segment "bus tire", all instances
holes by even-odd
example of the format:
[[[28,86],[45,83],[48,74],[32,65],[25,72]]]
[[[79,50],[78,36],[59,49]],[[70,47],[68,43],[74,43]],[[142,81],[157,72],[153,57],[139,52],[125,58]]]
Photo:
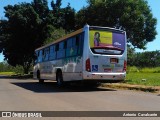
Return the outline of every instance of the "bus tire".
[[[56,76],[57,85],[58,87],[62,87],[64,85],[63,78],[61,70],[58,70]]]
[[[42,84],[43,82],[44,84],[44,80],[40,78],[40,71],[38,69],[37,74],[37,79],[40,81],[38,82]]]

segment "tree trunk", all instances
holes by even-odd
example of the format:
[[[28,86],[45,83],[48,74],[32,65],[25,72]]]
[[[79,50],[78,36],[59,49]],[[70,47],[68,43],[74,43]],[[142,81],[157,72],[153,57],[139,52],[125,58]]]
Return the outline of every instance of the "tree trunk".
[[[30,65],[32,64],[29,63],[27,63],[23,65],[24,74],[28,74],[29,73]]]

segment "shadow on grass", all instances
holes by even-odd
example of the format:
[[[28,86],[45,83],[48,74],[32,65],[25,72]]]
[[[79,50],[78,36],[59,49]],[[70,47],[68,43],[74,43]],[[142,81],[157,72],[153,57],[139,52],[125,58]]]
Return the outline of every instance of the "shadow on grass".
[[[60,92],[88,92],[103,91],[117,91],[113,89],[100,88],[98,87],[86,86],[72,85],[68,85],[63,87],[58,87],[56,83],[57,82],[45,82],[42,84],[41,84],[37,82],[11,82],[11,84],[15,85],[28,90],[39,93],[47,93],[51,92],[55,93]]]

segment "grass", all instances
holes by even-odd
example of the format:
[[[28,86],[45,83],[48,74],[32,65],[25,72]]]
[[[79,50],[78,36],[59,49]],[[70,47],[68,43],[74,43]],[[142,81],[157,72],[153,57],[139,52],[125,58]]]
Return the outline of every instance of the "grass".
[[[140,72],[145,73],[160,73],[160,67],[156,67],[154,68],[143,68],[139,70]]]
[[[15,72],[0,72],[0,75],[3,76],[7,76],[9,78],[22,79],[24,79],[33,78],[33,74],[20,74],[19,72],[19,74]]]
[[[12,76],[10,75],[15,75],[15,72],[0,72],[0,75],[7,75]]]
[[[132,84],[146,85],[149,86],[160,86],[160,73],[129,73],[128,75],[127,73],[126,81],[127,83]]]
[[[154,67],[150,68],[146,67],[144,68],[140,68],[133,66],[132,67],[128,66],[127,69],[127,73],[131,73],[135,72],[135,73],[139,72],[144,73],[160,73],[160,67]]]
[[[128,70],[126,79],[126,83],[133,84],[143,85],[150,86],[160,86],[160,67],[150,68],[142,68],[140,69],[139,67],[139,69],[136,67],[129,67]]]

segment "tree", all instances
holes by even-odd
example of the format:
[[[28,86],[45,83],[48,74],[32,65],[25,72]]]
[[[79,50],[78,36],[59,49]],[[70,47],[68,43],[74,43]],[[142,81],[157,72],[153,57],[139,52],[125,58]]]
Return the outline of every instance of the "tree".
[[[63,26],[64,22],[63,15],[64,17],[63,13],[64,14],[61,9],[60,7],[61,5],[61,1],[63,0],[56,0],[56,2],[55,4],[53,0],[52,0],[51,4],[52,10],[50,12],[51,15],[52,13],[51,24],[53,24],[54,27],[59,28],[62,26]]]
[[[4,56],[8,63],[13,66],[21,65],[24,69],[24,73],[28,73],[28,71],[34,59],[34,51],[36,48],[41,46],[46,38],[47,37],[45,33],[47,33],[45,30],[46,26],[45,19],[47,15],[45,12],[48,10],[47,6],[43,7],[41,6],[47,5],[45,0],[33,0],[35,1],[31,4],[27,3],[23,3],[16,5],[13,6],[9,5],[4,8],[5,10],[5,15],[8,19],[4,21],[3,20],[0,27],[2,32],[0,35],[0,39],[2,43],[1,47],[3,47],[2,51],[3,51]]]
[[[12,72],[13,71],[13,67],[9,65],[5,60],[4,62],[0,62],[0,72]]]
[[[33,0],[33,2],[31,3],[34,9],[39,16],[40,19],[42,19],[46,20],[48,16],[47,16],[49,12],[48,4],[47,0]]]
[[[33,0],[33,2],[29,3],[22,3],[14,5],[15,6],[9,5],[5,7],[4,6],[5,12],[6,20],[1,20],[0,23],[0,52],[3,52],[5,59],[10,65],[15,66],[23,66],[24,70],[24,73],[28,73],[28,71],[30,67],[33,63],[35,56],[34,52],[36,48],[37,48],[62,36],[68,32],[73,30],[75,25],[75,10],[71,8],[69,4],[66,8],[61,8],[61,0],[57,0],[55,4],[52,0],[51,5],[53,10],[49,10],[47,0]]]
[[[132,45],[127,45],[127,65],[132,66],[134,66],[135,65],[136,57],[135,58],[136,53],[134,48],[132,47],[130,46]]]
[[[64,36],[65,34],[66,36],[66,34],[65,30],[61,28],[59,29],[57,29],[51,25],[48,26],[49,30],[50,36],[49,38],[45,40],[44,45],[48,44]]]
[[[63,9],[64,13],[64,19],[63,17],[64,21],[64,25],[62,26],[63,28],[64,29],[69,32],[75,30],[75,21],[76,23],[75,18],[75,10],[72,8],[71,7],[69,3],[68,3],[67,7]]]
[[[81,27],[85,24],[87,23],[90,25],[101,26],[114,27],[118,29],[125,30],[127,33],[128,43],[131,43],[134,47],[135,48],[145,49],[146,44],[154,40],[157,33],[156,30],[156,26],[157,20],[153,16],[146,0],[88,0],[88,6],[83,8],[77,13],[76,18],[77,28]]]
[[[2,52],[4,47],[4,43],[5,39],[7,39],[9,35],[7,33],[7,27],[8,29],[7,24],[7,20],[1,20],[0,23],[0,54]]]
[[[159,67],[160,65],[160,51],[150,51],[142,52],[134,53],[136,52],[132,52],[131,53],[132,49],[129,49],[130,52],[128,58],[128,65],[130,66],[134,66],[142,68],[145,67]]]
[[[55,4],[53,0],[51,3],[52,11],[51,9],[50,13],[52,16],[51,21],[51,25],[52,23],[54,27],[58,29],[62,28],[67,32],[75,30],[75,10],[72,8],[71,7],[69,3],[68,3],[67,7],[63,8],[61,8],[61,1],[63,0],[57,0]]]

